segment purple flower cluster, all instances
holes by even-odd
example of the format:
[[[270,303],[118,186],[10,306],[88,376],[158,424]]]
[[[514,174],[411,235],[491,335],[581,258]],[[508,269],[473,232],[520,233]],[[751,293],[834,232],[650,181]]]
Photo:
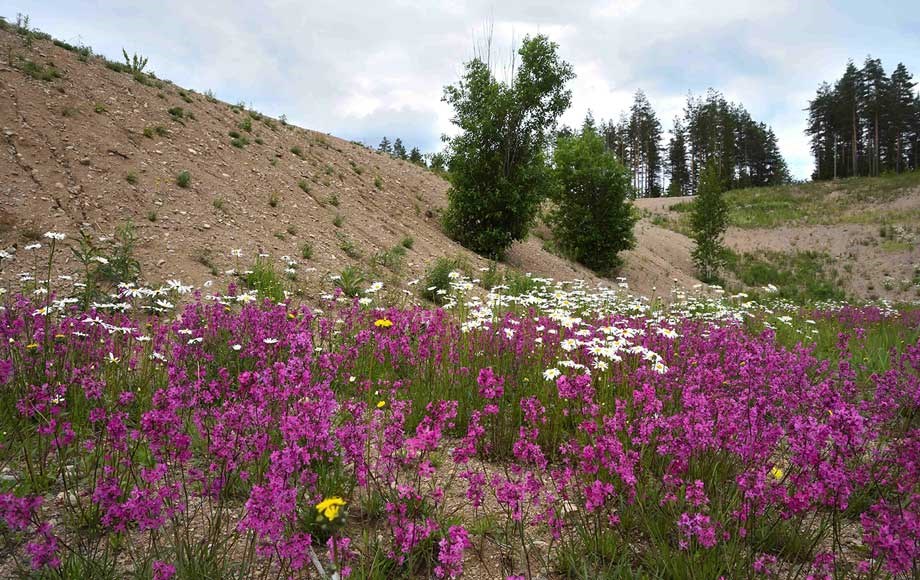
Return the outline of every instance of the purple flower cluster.
[[[378,558],[440,578],[459,578],[479,538],[471,524],[488,516],[512,538],[495,576],[534,576],[549,568],[556,551],[574,543],[586,555],[599,538],[613,538],[625,549],[666,547],[675,558],[714,558],[726,575],[769,574],[791,567],[766,541],[791,529],[809,535],[808,569],[817,577],[829,574],[916,574],[920,559],[920,352],[914,316],[854,309],[809,314],[824,324],[837,320],[842,333],[818,354],[816,345],[783,346],[771,329],[687,319],[669,321],[666,333],[653,318],[612,316],[576,324],[533,312],[500,316],[470,331],[440,310],[365,310],[356,303],[320,313],[267,303],[233,307],[198,299],[171,321],[76,311],[48,318],[20,297],[0,311],[0,404],[11,411],[2,428],[17,438],[2,442],[0,462],[16,474],[12,492],[0,493],[0,534],[35,568],[56,568],[79,544],[79,521],[128,538],[152,566],[153,578],[167,580],[177,574],[175,555],[194,552],[189,543],[205,538],[215,546],[243,546],[220,556],[247,573],[292,576],[319,564],[344,576]],[[870,365],[867,327],[895,323],[912,339]],[[318,516],[315,506],[331,496],[344,498],[336,517]],[[852,529],[864,545],[844,556],[840,527]],[[532,539],[542,538],[547,550],[532,550]],[[49,524],[51,510],[69,512]]]

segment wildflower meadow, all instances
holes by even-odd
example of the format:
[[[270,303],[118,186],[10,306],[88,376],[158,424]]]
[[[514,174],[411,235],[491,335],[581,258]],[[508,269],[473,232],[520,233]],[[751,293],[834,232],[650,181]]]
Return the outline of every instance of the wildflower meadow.
[[[275,302],[244,286],[193,288],[174,281],[160,287],[122,285],[104,300],[82,301],[84,281],[52,271],[53,251],[68,241],[48,235],[34,252],[48,252],[48,262],[4,294],[0,323],[0,565],[3,575],[42,578],[753,578],[917,578],[920,565],[920,310],[884,305],[819,304],[809,307],[745,297],[677,291],[669,304],[632,297],[621,288],[588,288],[584,283],[538,280],[522,295],[498,285],[487,291],[455,271],[443,306],[387,305],[375,284],[350,297],[335,289],[312,308],[289,298]]]

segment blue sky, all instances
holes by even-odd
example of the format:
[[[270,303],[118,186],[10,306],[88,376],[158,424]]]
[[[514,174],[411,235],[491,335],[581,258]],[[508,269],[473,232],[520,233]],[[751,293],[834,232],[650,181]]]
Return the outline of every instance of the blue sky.
[[[804,130],[806,105],[820,82],[837,78],[850,57],[860,63],[868,53],[881,59],[889,73],[900,60],[920,79],[920,15],[915,0],[860,2],[853,0],[734,0],[662,1],[622,0],[607,2],[573,0],[501,1],[398,0],[394,1],[271,0],[257,4],[220,0],[164,0],[156,2],[64,0],[16,1],[0,0],[0,15],[13,19],[18,12],[29,14],[33,25],[71,43],[81,42],[110,57],[119,56],[122,48],[149,56],[150,66],[159,76],[200,91],[211,90],[222,100],[246,103],[268,115],[286,114],[291,123],[376,145],[384,134],[429,152],[441,147],[440,135],[451,132],[450,111],[440,100],[443,86],[453,82],[490,25],[497,58],[507,59],[513,40],[539,31],[559,42],[561,55],[572,64],[578,77],[572,83],[573,105],[562,121],[577,125],[589,108],[596,118],[615,118],[629,106],[634,92],[643,88],[666,128],[682,110],[688,90],[701,95],[710,86],[745,105],[754,118],[772,125],[794,176],[808,178],[812,166]]]

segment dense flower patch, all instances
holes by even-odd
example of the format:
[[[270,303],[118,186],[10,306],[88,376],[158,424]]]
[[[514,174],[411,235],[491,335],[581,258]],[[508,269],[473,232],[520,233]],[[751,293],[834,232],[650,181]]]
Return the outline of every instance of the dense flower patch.
[[[547,289],[540,295],[451,301],[447,310],[379,308],[334,299],[324,311],[256,301],[243,294],[195,298],[172,318],[129,315],[144,293],[123,290],[120,309],[99,305],[85,313],[66,301],[11,299],[0,313],[0,468],[0,526],[8,571],[119,577],[128,568],[153,578],[317,576],[574,577],[645,575],[665,577],[870,577],[917,574],[920,555],[920,347],[916,314],[849,308],[783,315],[687,303],[665,311],[634,303],[622,307],[582,290]]]

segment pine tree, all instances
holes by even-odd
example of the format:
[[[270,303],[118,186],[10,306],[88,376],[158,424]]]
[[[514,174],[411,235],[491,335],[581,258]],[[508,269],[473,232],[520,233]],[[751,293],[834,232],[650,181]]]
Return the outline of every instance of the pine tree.
[[[406,149],[402,142],[400,138],[396,138],[393,143],[392,152],[393,156],[400,159],[405,160],[408,158]]]
[[[378,151],[382,153],[388,154],[392,154],[392,150],[390,142],[386,136],[384,136],[378,147]]]
[[[879,176],[882,156],[881,145],[883,136],[881,126],[884,122],[885,108],[889,87],[889,80],[885,74],[880,60],[867,57],[860,73],[861,80],[859,97],[863,104],[863,112],[865,119],[865,125],[870,133],[871,151],[869,174]]]
[[[700,174],[697,196],[692,205],[691,222],[692,237],[696,244],[692,253],[692,257],[702,280],[706,282],[714,282],[717,278],[719,270],[723,264],[725,250],[721,241],[727,226],[728,208],[724,198],[722,180],[719,176],[718,161],[711,159]]]
[[[834,121],[834,114],[836,94],[828,83],[822,83],[814,100],[809,102],[808,113],[808,124],[805,133],[810,136],[811,150],[815,160],[815,169],[812,176],[813,179],[836,179],[838,175],[838,144],[841,138]]]
[[[425,160],[418,147],[413,147],[410,152],[407,160],[416,165],[425,166]]]
[[[446,154],[438,152],[440,153],[434,153],[429,155],[428,165],[431,170],[437,173],[445,173],[447,166]]]
[[[852,60],[849,61],[844,74],[834,87],[837,95],[835,116],[837,117],[836,124],[843,126],[849,126],[850,132],[849,136],[844,139],[844,147],[849,153],[849,175],[854,176],[859,175],[859,164],[860,140],[859,135],[860,97],[860,75]]]
[[[857,70],[853,62],[849,61],[843,74],[833,85],[822,83],[819,87],[815,99],[809,102],[806,133],[810,138],[815,164],[814,179],[829,179],[843,176],[878,175],[885,171],[900,171],[917,169],[917,110],[912,75],[902,63],[897,66],[890,77],[886,76],[880,60],[867,57],[861,70]]]
[[[630,152],[628,162],[633,174],[633,187],[639,197],[656,197],[661,195],[661,185],[660,181],[661,171],[661,125],[643,91],[639,90],[635,94],[626,131],[626,138]]]
[[[891,148],[893,152],[894,161],[893,166],[894,171],[899,172],[905,167],[910,167],[909,157],[905,160],[905,150],[909,144],[913,113],[913,87],[917,84],[912,81],[912,76],[903,63],[899,63],[892,74],[887,108],[889,112]],[[889,168],[893,165],[889,162]]]
[[[670,141],[668,147],[668,173],[669,179],[668,196],[681,196],[688,195],[690,188],[690,176],[687,164],[688,155],[684,129],[679,118],[675,118]]]

